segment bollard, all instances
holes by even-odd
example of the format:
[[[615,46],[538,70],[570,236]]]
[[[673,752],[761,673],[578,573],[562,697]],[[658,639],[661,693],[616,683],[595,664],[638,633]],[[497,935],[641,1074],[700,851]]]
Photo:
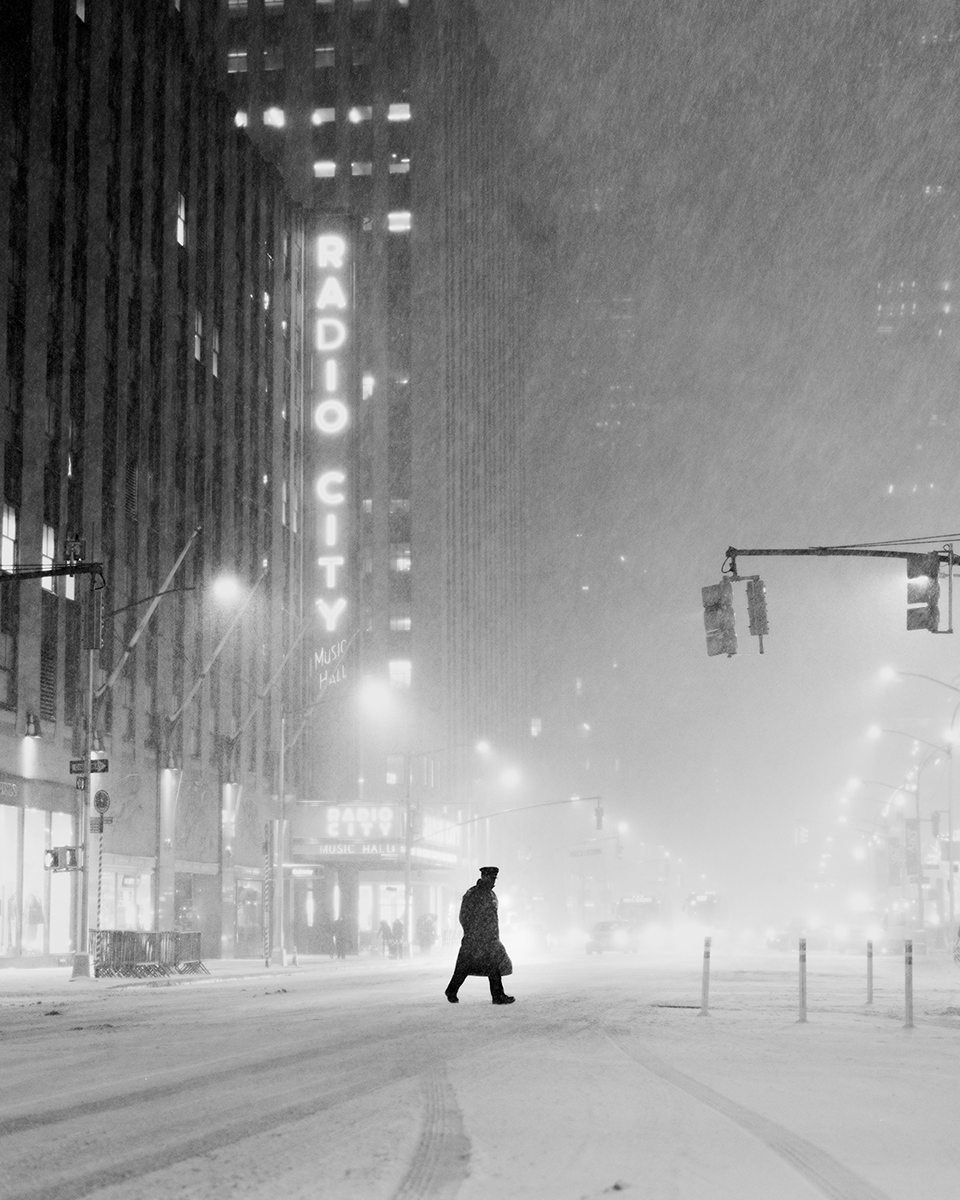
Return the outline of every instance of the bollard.
[[[704,940],[702,985],[702,995],[700,1016],[704,1016],[708,1015],[709,982],[711,947],[711,937],[707,936]]]
[[[799,1022],[804,1023],[807,1019],[807,991],[806,968],[806,937],[800,937],[799,943]]]
[[[904,946],[905,990],[905,1028],[913,1028],[913,939],[905,939]]]
[[[867,941],[867,998],[866,1003],[870,1005],[873,1001],[873,942],[870,940]]]

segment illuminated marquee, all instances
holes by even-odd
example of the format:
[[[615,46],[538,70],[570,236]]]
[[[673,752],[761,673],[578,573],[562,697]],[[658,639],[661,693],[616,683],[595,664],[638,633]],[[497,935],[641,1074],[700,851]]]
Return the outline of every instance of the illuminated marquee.
[[[347,561],[348,436],[352,422],[349,400],[350,358],[352,351],[352,323],[350,245],[343,233],[326,232],[316,238],[317,295],[315,304],[314,347],[315,360],[312,428],[319,445],[318,461],[323,465],[315,486],[318,509],[317,607],[327,632],[336,632],[348,604],[346,593]]]

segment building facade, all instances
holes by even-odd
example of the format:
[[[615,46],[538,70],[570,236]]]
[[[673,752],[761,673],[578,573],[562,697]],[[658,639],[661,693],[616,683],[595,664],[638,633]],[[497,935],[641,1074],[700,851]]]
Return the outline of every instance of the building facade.
[[[0,674],[0,959],[46,961],[76,948],[83,885],[92,928],[201,929],[204,955],[262,955],[274,944],[324,951],[333,919],[344,917],[353,950],[381,923],[431,914],[446,931],[477,855],[496,853],[496,824],[476,838],[477,814],[500,805],[490,764],[474,752],[482,737],[500,762],[517,761],[526,724],[522,416],[523,341],[531,299],[523,210],[514,198],[493,69],[472,6],[386,0],[165,0],[146,9],[125,0],[35,0],[6,21],[2,152],[9,169],[0,207],[9,267],[0,283],[4,461]],[[48,849],[86,845],[83,872],[44,870]],[[79,553],[100,572],[24,578],[27,567],[56,568]],[[284,932],[277,930],[275,875],[285,859]],[[110,800],[101,829],[90,803],[94,787]]]
[[[532,297],[527,218],[513,190],[508,114],[498,105],[495,73],[472,3],[437,4],[427,0],[229,0],[222,64],[237,126],[246,129],[307,209],[308,244],[323,246],[332,224],[345,231],[351,258],[350,450],[337,521],[349,519],[342,564],[323,566],[322,588],[341,570],[346,679],[327,696],[293,833],[297,871],[324,879],[322,904],[331,916],[343,910],[366,932],[409,914],[412,935],[419,915],[434,913],[442,931],[455,932],[455,901],[482,850],[496,853],[498,824],[481,840],[470,823],[481,810],[507,807],[494,785],[491,765],[474,748],[484,738],[498,761],[517,761],[527,732],[523,485],[523,349]],[[314,408],[327,396],[322,333],[312,346]],[[321,454],[312,477],[337,468]],[[321,272],[308,295],[320,298],[327,283]],[[321,525],[316,559],[327,559]]]
[[[264,830],[277,814],[279,730],[283,708],[302,707],[309,670],[293,651],[305,619],[302,554],[304,217],[277,173],[235,125],[225,98],[210,82],[217,51],[216,21],[200,7],[39,0],[4,15],[0,232],[8,251],[0,286],[0,410],[3,434],[2,691],[0,698],[0,962],[65,955],[77,945],[78,887],[88,884],[90,927],[201,929],[204,955],[263,954]],[[45,871],[45,850],[82,845],[89,798],[70,773],[89,753],[108,769],[91,777],[110,800],[101,837],[89,831],[84,872]],[[18,578],[28,566],[54,567],[79,542],[86,560],[102,564],[102,576]],[[102,582],[103,647],[90,651],[82,630],[94,580]],[[288,755],[284,790],[299,790],[297,757]]]

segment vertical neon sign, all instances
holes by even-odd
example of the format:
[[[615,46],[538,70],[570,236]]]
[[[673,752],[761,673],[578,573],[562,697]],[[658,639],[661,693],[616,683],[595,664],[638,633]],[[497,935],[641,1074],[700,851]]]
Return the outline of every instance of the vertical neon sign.
[[[351,411],[348,403],[352,346],[352,284],[349,241],[341,232],[326,232],[316,237],[317,298],[315,304],[314,344],[315,364],[312,404],[312,426],[321,467],[316,483],[317,515],[317,608],[328,633],[336,632],[347,607],[348,457]]]

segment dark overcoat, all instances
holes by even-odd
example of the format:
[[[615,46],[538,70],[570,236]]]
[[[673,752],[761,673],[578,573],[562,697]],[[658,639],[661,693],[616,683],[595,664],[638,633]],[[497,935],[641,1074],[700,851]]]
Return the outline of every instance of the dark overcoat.
[[[492,887],[481,880],[464,894],[458,919],[464,931],[455,969],[468,975],[487,976],[498,974],[502,976],[512,974],[512,963],[499,938],[498,902]]]

